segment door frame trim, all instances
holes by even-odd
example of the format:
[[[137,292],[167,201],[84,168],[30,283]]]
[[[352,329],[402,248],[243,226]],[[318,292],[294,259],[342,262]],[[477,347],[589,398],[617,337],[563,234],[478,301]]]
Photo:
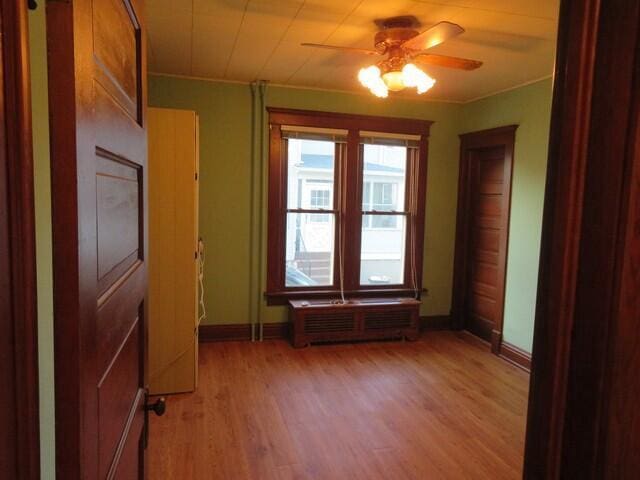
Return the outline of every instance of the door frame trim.
[[[637,341],[637,321],[640,311],[637,294],[640,278],[637,268],[632,276],[622,268],[626,262],[637,262],[640,240],[636,229],[640,206],[631,194],[640,184],[639,130],[640,106],[638,66],[640,62],[640,1],[619,2],[603,0],[561,0],[543,223],[523,478],[533,480],[567,478],[626,478],[623,469],[638,464],[637,447],[640,436],[631,426],[639,418],[633,401],[640,385],[637,374],[640,347]]]
[[[3,130],[0,134],[0,161],[6,162],[6,178],[0,179],[7,184],[7,202],[8,230],[10,241],[9,250],[10,254],[6,264],[10,272],[10,282],[9,301],[13,315],[9,319],[14,333],[13,344],[14,372],[16,381],[7,389],[15,395],[15,410],[18,478],[38,480],[40,473],[37,319],[35,227],[31,111],[31,95],[28,40],[28,20],[25,2],[17,2],[13,0],[0,0],[1,20],[0,92],[5,108],[0,111],[0,123]]]
[[[506,288],[506,276],[508,249],[512,177],[515,141],[515,132],[519,125],[509,125],[500,127],[471,132],[459,135],[461,141],[460,150],[457,211],[452,304],[452,325],[454,329],[464,329],[464,308],[467,296],[467,270],[469,245],[470,197],[470,168],[474,152],[480,149],[502,146],[505,148],[505,165],[504,172],[505,176],[502,207],[507,213],[502,220],[502,232],[499,239],[500,249],[503,253],[498,260],[498,283],[497,287],[498,295],[497,320],[491,335],[491,351],[496,354],[500,354],[504,314],[504,304]]]

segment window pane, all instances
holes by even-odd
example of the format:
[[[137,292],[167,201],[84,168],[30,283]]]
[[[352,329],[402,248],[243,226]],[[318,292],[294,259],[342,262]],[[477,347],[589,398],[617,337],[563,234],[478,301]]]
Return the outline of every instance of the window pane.
[[[382,229],[386,228],[389,229],[396,229],[397,227],[398,216],[392,215],[373,215],[375,216],[370,216],[371,228],[375,228]]]
[[[367,285],[404,284],[405,246],[406,223],[403,215],[365,215],[363,217],[363,224],[361,246],[361,261],[360,284]],[[376,229],[375,225],[385,226]],[[366,227],[370,223],[372,228]]]
[[[288,139],[288,209],[313,209],[317,208],[332,209],[335,159],[335,143],[330,141],[324,141]]]
[[[286,268],[285,285],[289,287],[299,287],[329,285],[333,285],[334,231],[334,214],[287,213],[286,242],[286,254],[285,263]]]
[[[405,186],[407,155],[407,147],[364,144],[363,197],[362,201],[363,211],[375,210],[380,211],[405,211]]]

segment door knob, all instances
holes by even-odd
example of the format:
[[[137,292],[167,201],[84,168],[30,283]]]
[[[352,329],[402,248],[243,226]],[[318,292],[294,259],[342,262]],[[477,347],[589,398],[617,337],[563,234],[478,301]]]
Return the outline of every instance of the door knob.
[[[166,409],[166,401],[164,397],[161,397],[155,402],[151,404],[147,403],[145,406],[145,411],[153,411],[157,416],[161,416],[165,413]]]

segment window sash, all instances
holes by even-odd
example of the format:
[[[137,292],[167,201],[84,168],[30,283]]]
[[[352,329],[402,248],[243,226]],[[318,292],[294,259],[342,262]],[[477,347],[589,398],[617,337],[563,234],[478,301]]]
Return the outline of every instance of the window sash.
[[[310,200],[308,206],[304,207],[300,205],[296,207],[289,207],[289,200],[290,189],[289,182],[289,160],[288,156],[289,150],[289,138],[282,138],[281,142],[282,146],[282,159],[284,167],[284,204],[287,206],[286,213],[298,212],[303,213],[323,212],[338,213],[339,209],[337,203],[339,196],[339,191],[338,184],[340,172],[339,171],[340,158],[344,155],[343,151],[345,146],[344,144],[334,142],[333,171],[333,176],[331,180],[317,179],[301,179],[303,185],[309,184],[309,190],[319,190],[321,185],[326,185],[328,190],[334,194],[329,196],[332,202],[333,207],[316,207],[312,206]],[[299,184],[298,197],[298,203],[300,204],[305,201],[302,194],[304,187]],[[321,141],[330,141],[325,139]]]
[[[335,288],[337,279],[335,268],[335,259],[337,252],[337,215],[320,213],[287,213],[285,221],[286,228],[285,241],[285,278],[284,285],[286,289],[301,290],[312,288]],[[310,221],[310,217],[326,217],[326,221]]]
[[[360,288],[375,286],[379,288],[386,288],[406,285],[409,264],[407,255],[410,244],[408,237],[410,217],[402,214],[390,214],[386,215],[374,214],[364,214],[359,259],[360,264],[359,279]],[[381,220],[394,218],[394,227],[376,226],[368,229],[365,225],[365,220],[371,220],[372,225],[376,219]],[[378,251],[379,243],[376,239],[382,235],[386,246],[395,244],[395,248],[382,252]],[[375,263],[386,263],[385,267],[376,266]],[[370,281],[368,282],[363,281],[365,274]],[[392,263],[398,259],[400,263]]]

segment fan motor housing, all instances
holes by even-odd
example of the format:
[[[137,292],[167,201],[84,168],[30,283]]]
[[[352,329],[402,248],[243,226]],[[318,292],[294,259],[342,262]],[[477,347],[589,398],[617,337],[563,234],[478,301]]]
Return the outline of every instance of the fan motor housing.
[[[419,34],[417,30],[410,28],[390,28],[379,31],[376,35],[374,41],[375,48],[382,53],[388,53],[395,48],[399,48],[401,44]]]

